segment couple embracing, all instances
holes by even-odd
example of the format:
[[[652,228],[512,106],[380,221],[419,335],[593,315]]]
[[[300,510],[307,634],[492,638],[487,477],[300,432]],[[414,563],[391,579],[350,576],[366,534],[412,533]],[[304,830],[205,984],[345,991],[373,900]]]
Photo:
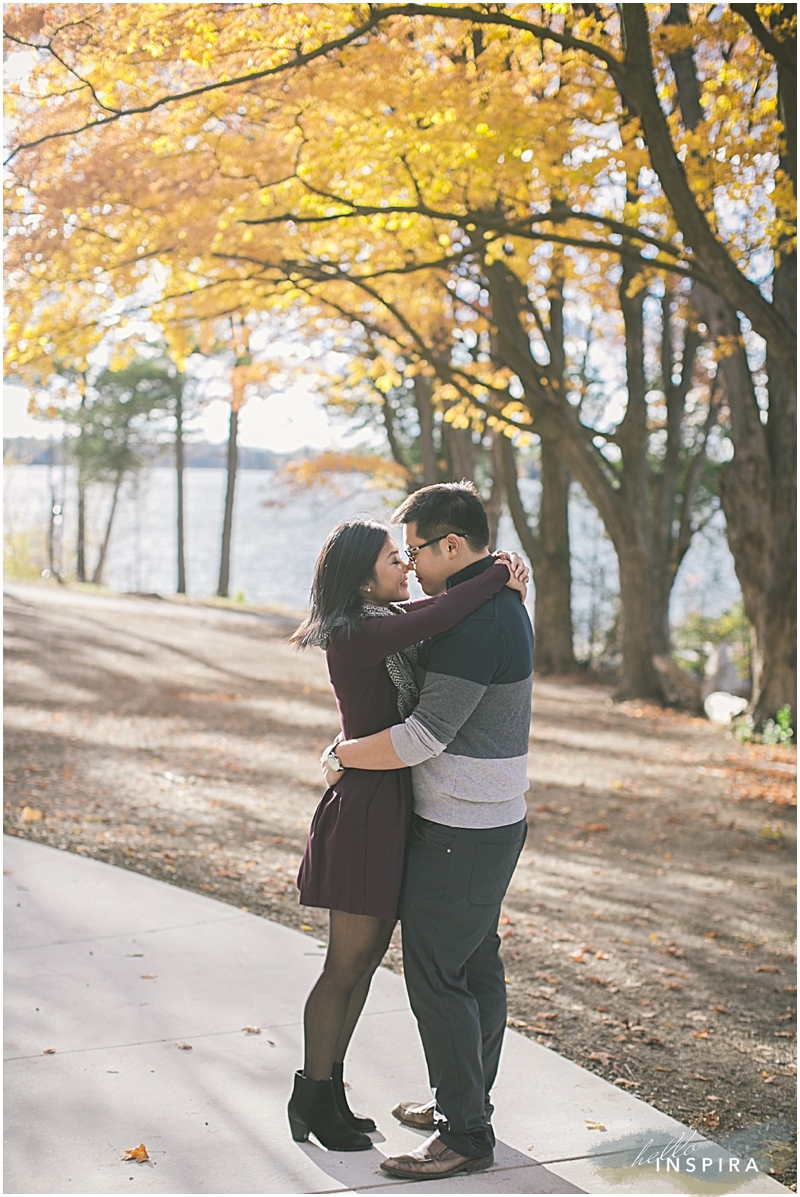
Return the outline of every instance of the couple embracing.
[[[531,703],[533,635],[524,601],[528,570],[515,554],[490,554],[487,515],[472,483],[464,482],[425,487],[408,497],[391,520],[404,526],[407,563],[386,527],[361,520],[343,524],[332,532],[316,564],[310,616],[291,638],[296,645],[324,647],[343,730],[322,759],[328,789],[316,809],[298,878],[301,903],[330,910],[330,934],[325,966],[304,1008],[305,1060],[288,1107],[292,1136],[302,1142],[311,1132],[329,1150],[369,1150],[374,1121],[351,1113],[342,1080],[345,1052],[398,917],[401,921],[405,980],[424,1049],[434,1100],[419,1105],[403,1102],[392,1112],[402,1123],[432,1132],[420,1150],[386,1159],[380,1168],[391,1176],[421,1180],[480,1170],[493,1164],[490,1091],[496,1075],[506,1020],[506,991],[497,930],[501,904],[526,837],[527,758]],[[407,575],[412,568],[428,598],[409,603]]]

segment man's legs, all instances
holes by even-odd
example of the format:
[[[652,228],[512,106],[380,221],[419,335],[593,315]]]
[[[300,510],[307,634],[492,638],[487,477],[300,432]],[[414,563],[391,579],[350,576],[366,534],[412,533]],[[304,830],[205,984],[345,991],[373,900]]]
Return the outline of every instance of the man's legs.
[[[504,973],[498,955],[499,940],[496,933],[501,904],[526,836],[525,822],[499,828],[483,829],[451,828],[416,818],[409,844],[401,909],[405,975],[411,1004],[418,1022],[432,1085],[436,1090],[437,1104],[447,1120],[440,1130],[441,1139],[458,1154],[478,1158],[490,1154],[495,1143],[487,1111],[487,1093],[496,1073],[506,1016]]]

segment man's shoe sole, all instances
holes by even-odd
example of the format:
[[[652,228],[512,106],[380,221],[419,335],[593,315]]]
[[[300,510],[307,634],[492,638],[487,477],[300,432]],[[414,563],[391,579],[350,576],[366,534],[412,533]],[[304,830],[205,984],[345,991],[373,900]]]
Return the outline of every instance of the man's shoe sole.
[[[458,1166],[443,1172],[432,1172],[427,1174],[414,1172],[407,1172],[397,1169],[392,1169],[381,1163],[380,1170],[386,1175],[406,1180],[421,1181],[445,1179],[453,1175],[476,1172],[490,1168],[494,1163],[494,1156],[468,1160]]]
[[[434,1131],[436,1127],[436,1123],[432,1115],[429,1121],[423,1122],[411,1120],[404,1117],[393,1109],[392,1115],[403,1125],[413,1129]]]

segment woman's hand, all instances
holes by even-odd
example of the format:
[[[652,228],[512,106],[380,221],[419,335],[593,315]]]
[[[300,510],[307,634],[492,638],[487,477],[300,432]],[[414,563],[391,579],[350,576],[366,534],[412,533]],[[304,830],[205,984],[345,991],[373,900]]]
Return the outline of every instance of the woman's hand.
[[[517,590],[520,594],[521,600],[524,604],[527,593],[527,586],[530,576],[530,571],[522,558],[516,553],[499,550],[492,554],[496,560],[507,565],[510,575],[510,579],[506,584],[509,588]]]

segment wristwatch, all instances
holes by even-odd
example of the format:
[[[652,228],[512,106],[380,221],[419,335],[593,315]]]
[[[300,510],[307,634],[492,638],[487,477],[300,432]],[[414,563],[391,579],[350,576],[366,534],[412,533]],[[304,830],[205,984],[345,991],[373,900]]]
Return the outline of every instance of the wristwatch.
[[[333,747],[327,754],[325,760],[331,763],[332,768],[337,772],[345,772],[345,767],[340,760]]]

